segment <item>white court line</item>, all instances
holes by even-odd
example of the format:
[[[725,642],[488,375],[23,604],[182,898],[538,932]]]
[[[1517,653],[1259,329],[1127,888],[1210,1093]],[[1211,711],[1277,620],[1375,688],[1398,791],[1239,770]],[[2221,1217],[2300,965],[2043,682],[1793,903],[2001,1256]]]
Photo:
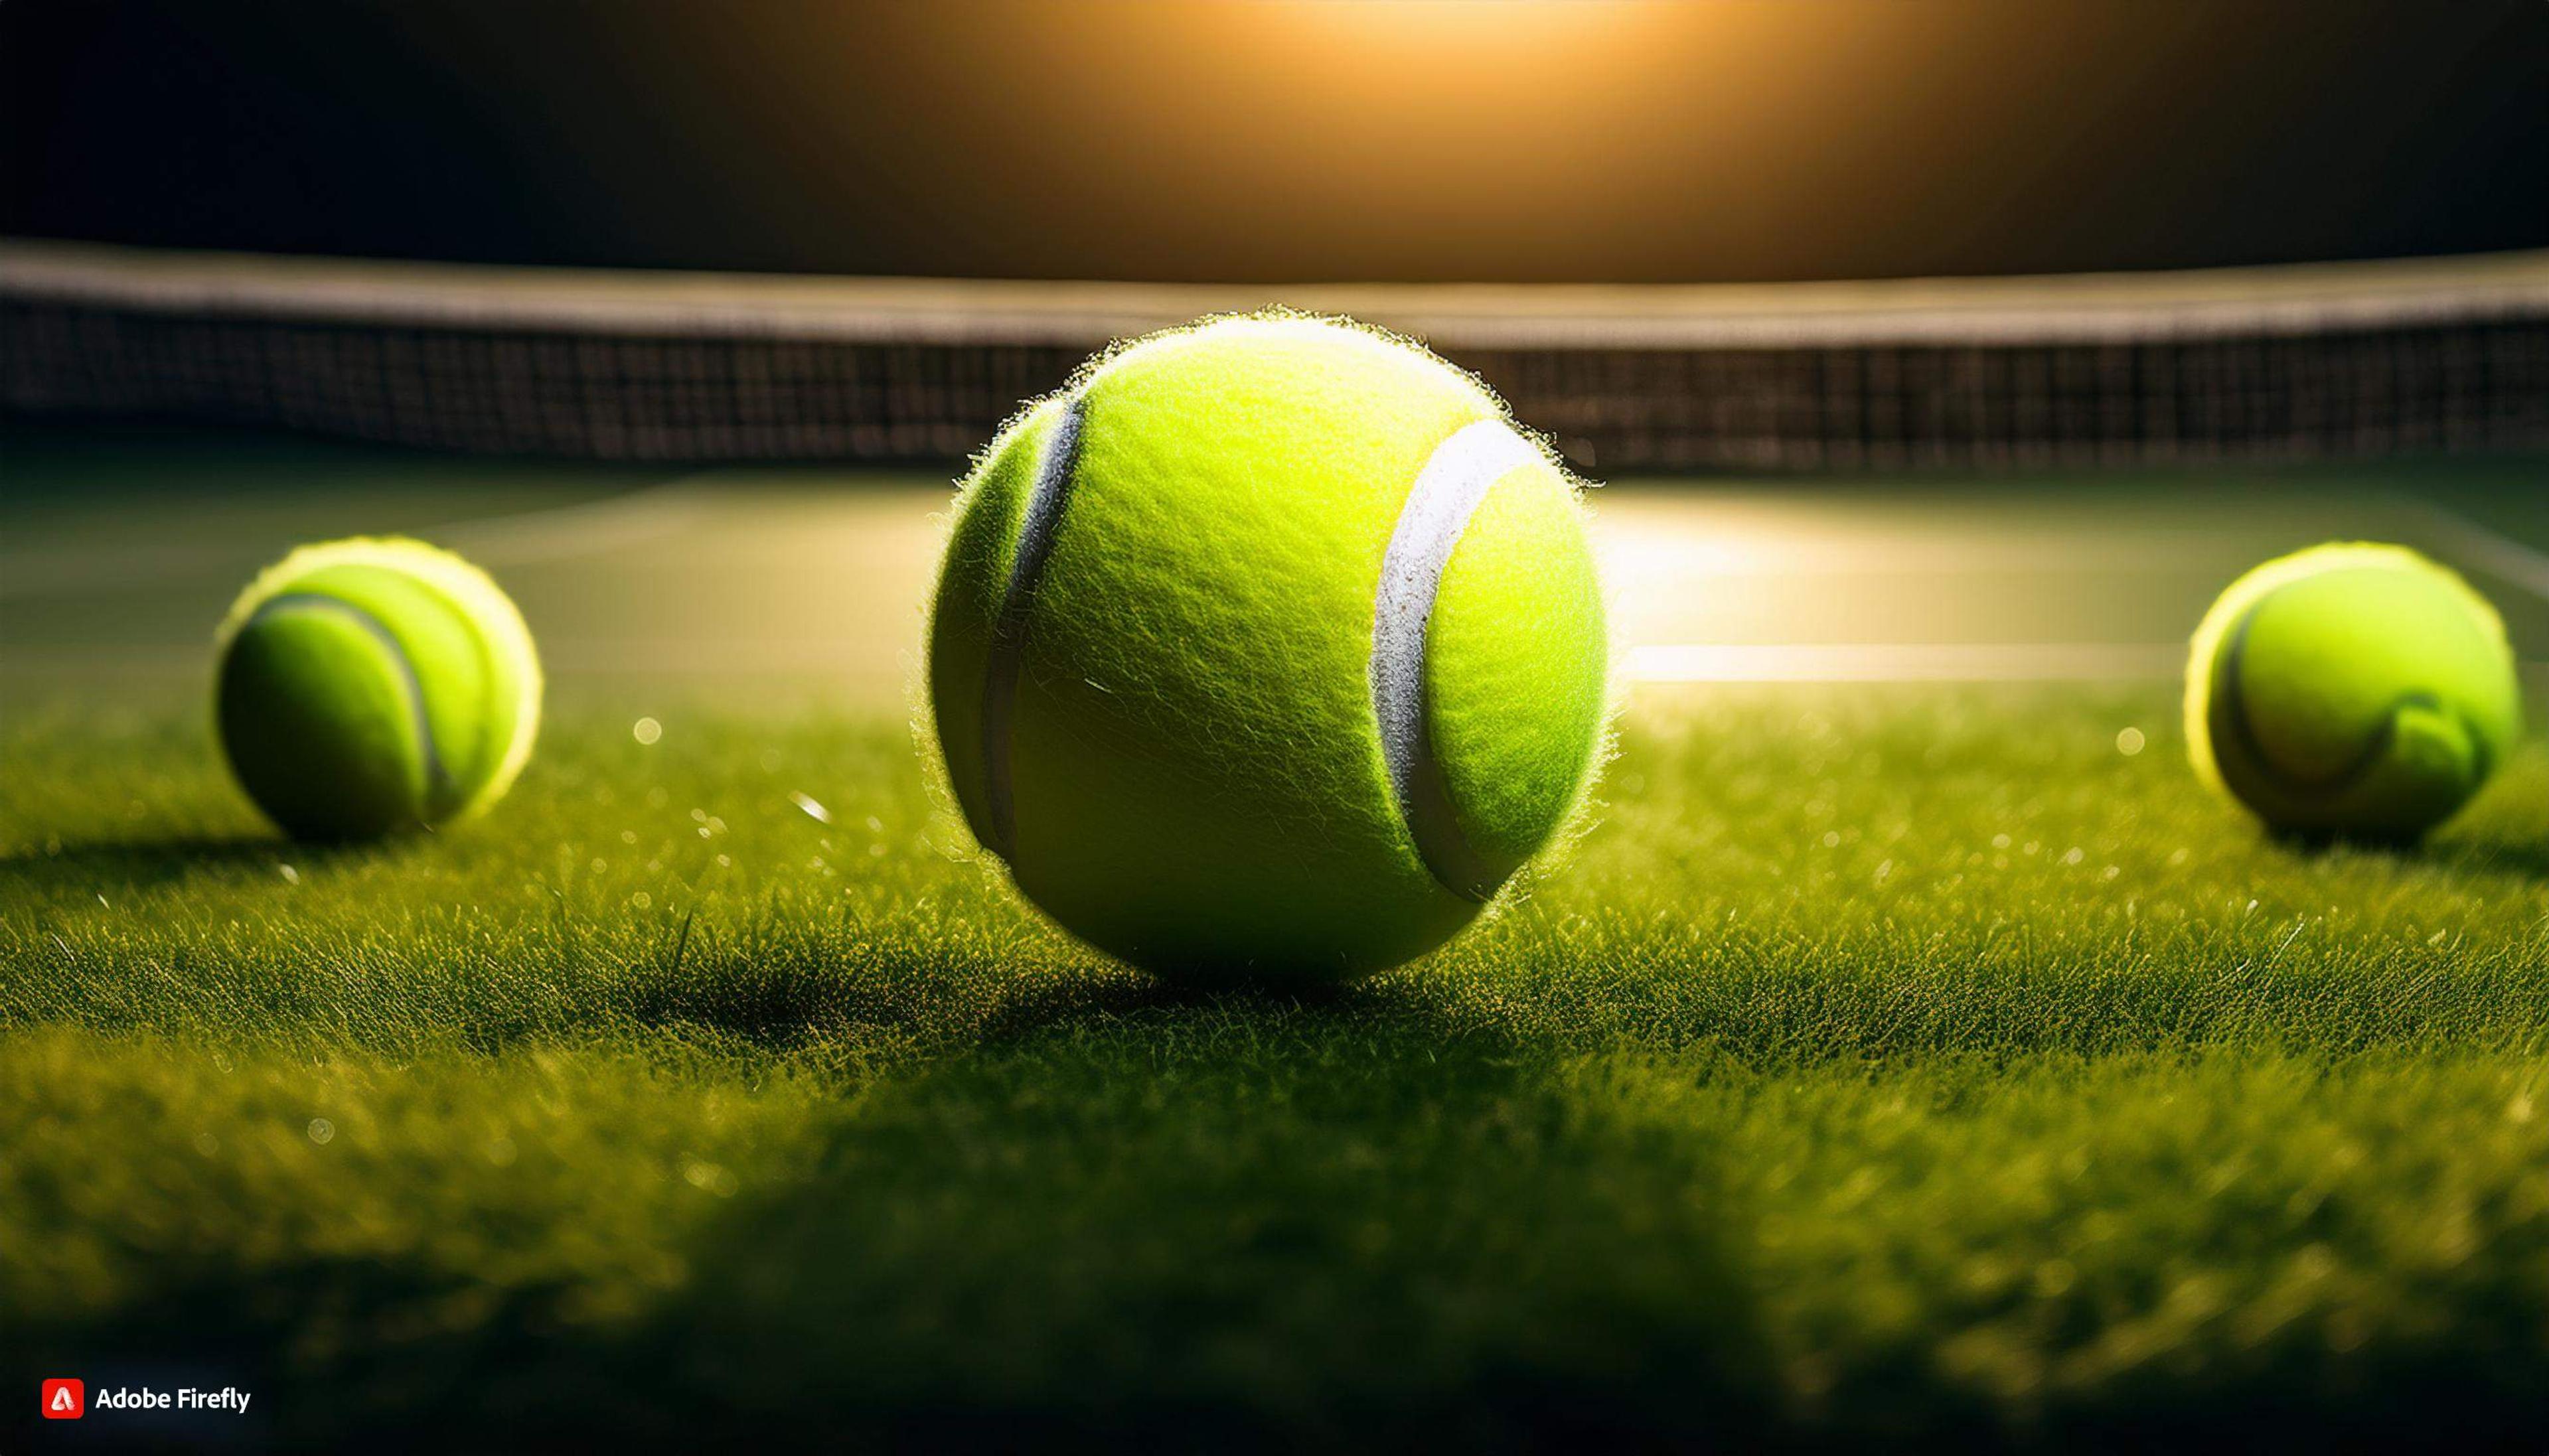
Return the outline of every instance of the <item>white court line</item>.
[[[2174,679],[2184,672],[2185,643],[2132,644],[1959,643],[1652,644],[1630,649],[1625,674],[1635,683],[1974,682],[2079,682]],[[2421,526],[2426,545],[2445,558],[2549,601],[2549,555],[2438,503],[2403,493],[2391,493],[2395,502]],[[2539,664],[2525,663],[2524,672],[2537,676]]]
[[[429,528],[429,538],[486,566],[506,566],[608,553],[675,533],[704,518],[722,494],[701,489],[702,473],[693,473],[622,495],[556,507],[459,521]]]
[[[2078,682],[2175,678],[2182,673],[2187,649],[2183,643],[2090,644],[1997,643],[1831,643],[1823,644],[1653,644],[1630,649],[1625,668],[1632,682],[1647,683],[2002,682]]]
[[[563,505],[420,526],[406,532],[461,552],[483,566],[508,566],[606,553],[674,534],[705,517],[717,493],[698,488],[699,474],[691,474],[619,495]],[[75,551],[53,549],[0,552],[0,599],[21,599],[70,593],[93,594],[159,589],[194,578],[235,573],[238,554],[229,548],[173,543],[151,547]]]
[[[2399,503],[2420,519],[2439,553],[2544,599],[2549,599],[2549,555],[2438,503],[2403,494],[2398,497]]]
[[[1625,671],[1637,683],[1991,682],[2125,681],[2174,678],[2183,670],[2183,644],[1871,644],[1741,645],[1655,644],[1629,649]],[[670,673],[686,676],[811,673],[875,675],[853,646],[825,639],[788,639],[750,643],[665,643],[648,639],[568,639],[543,643],[543,660],[552,672]],[[205,664],[199,648],[51,649],[0,643],[0,667],[57,673],[197,670]]]

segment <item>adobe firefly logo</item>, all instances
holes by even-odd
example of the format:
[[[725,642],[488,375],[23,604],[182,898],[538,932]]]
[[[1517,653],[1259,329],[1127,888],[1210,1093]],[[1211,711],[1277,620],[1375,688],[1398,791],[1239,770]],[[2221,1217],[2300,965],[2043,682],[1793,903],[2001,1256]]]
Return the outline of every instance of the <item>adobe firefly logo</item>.
[[[85,1395],[83,1381],[76,1379],[47,1379],[42,1382],[41,1393],[42,1413],[46,1419],[81,1419],[85,1412]]]

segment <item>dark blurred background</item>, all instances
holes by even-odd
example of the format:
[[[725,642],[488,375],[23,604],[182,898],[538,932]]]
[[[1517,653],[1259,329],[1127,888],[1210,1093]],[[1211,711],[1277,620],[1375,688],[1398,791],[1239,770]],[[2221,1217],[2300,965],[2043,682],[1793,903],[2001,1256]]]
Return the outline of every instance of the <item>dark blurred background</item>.
[[[1917,4],[1598,0],[802,3],[182,3],[178,0],[12,0],[0,5],[0,231],[147,244],[515,262],[878,274],[1233,281],[1452,280],[1725,281],[2152,268],[2487,250],[2549,244],[2549,5],[1939,0]]]

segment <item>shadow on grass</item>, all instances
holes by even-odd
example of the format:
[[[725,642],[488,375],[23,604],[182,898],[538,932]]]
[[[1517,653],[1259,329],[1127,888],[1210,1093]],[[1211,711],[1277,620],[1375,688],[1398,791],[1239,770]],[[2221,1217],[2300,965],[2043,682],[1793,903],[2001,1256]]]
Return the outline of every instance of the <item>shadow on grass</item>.
[[[1160,1024],[1189,1013],[1251,1010],[1363,1014],[1404,1003],[1405,995],[1368,982],[1344,986],[1192,986],[1164,981],[1050,934],[1017,941],[888,939],[849,941],[790,923],[715,927],[687,917],[664,930],[655,946],[614,972],[611,1011],[629,1022],[653,1028],[701,1028],[771,1051],[796,1051],[849,1033],[889,1029],[927,1043],[991,1048],[1051,1032],[1143,1019]],[[1433,1004],[1420,992],[1413,1005]]]
[[[2549,884],[2549,843],[2518,837],[2470,835],[2430,841],[2408,848],[2394,850],[2404,858],[2455,870],[2501,874]]]
[[[119,886],[129,889],[152,888],[182,881],[204,873],[248,868],[270,873],[286,863],[304,870],[378,852],[377,846],[311,844],[270,836],[189,836],[174,838],[86,842],[0,858],[0,895],[71,896],[79,899]]]
[[[882,1090],[841,1126],[813,1182],[741,1212],[692,1254],[695,1279],[631,1345],[676,1388],[713,1393],[729,1421],[772,1445],[829,1431],[897,1447],[1298,1448],[1730,1438],[1760,1429],[1768,1374],[1755,1321],[1731,1267],[1714,1148],[1705,1137],[1665,1138],[1586,1096],[1545,1052],[1495,1036],[1443,1039],[1421,1025],[1376,1023],[1354,1004],[1305,1005],[1226,994],[1053,1020],[986,1051]]]
[[[563,1287],[477,1287],[394,1264],[349,1259],[209,1278],[25,1346],[101,1369],[114,1360],[231,1348],[249,1352],[287,1445],[544,1450],[603,1440],[639,1448],[928,1448],[1265,1449],[1744,1442],[1768,1420],[1765,1345],[1731,1263],[1713,1146],[1639,1125],[1568,1079],[1565,1066],[1494,1037],[1448,1041],[1331,1008],[1227,1001],[1164,1011],[1172,1027],[1128,1025],[1109,1011],[1054,1020],[1010,1043],[879,1087],[838,1109],[807,1178],[736,1189],[726,1216],[676,1251],[683,1277],[659,1305],[623,1324],[578,1324]]]
[[[2203,1367],[2156,1359],[2083,1388],[2000,1401],[1938,1353],[1976,1309],[1959,1298],[1853,1326],[1773,1330],[1746,1258],[1760,1236],[1718,1135],[1530,1039],[1487,1029],[1449,1035],[1419,1012],[1223,996],[1058,1008],[972,1055],[943,1059],[826,1107],[800,1175],[728,1183],[721,1215],[668,1249],[670,1279],[650,1306],[596,1320],[566,1276],[439,1267],[422,1247],[331,1258],[183,1257],[115,1307],[0,1341],[62,1372],[234,1356],[271,1410],[277,1444],[312,1449],[692,1449],[708,1440],[745,1449],[1463,1449],[1953,1446],[1959,1449],[2375,1445],[2427,1433],[2437,1409],[2479,1446],[2536,1424],[2529,1295],[2459,1301],[2453,1320],[2376,1333],[2368,1350],[2288,1339],[2272,1358]],[[1809,1415],[1783,1397],[1801,1355],[1849,1399]]]
[[[1960,955],[1911,960],[1891,948],[1836,955],[1781,939],[1641,946],[1536,944],[1526,956],[1458,958],[1316,994],[1181,989],[1055,944],[1030,956],[929,943],[880,947],[726,942],[700,933],[677,961],[671,948],[600,984],[609,1019],[661,1031],[695,1032],[782,1054],[889,1045],[915,1062],[1134,1026],[1175,1037],[1207,1020],[1274,1026],[1317,1014],[1422,1044],[1487,1036],[1557,1056],[1626,1049],[1713,1055],[1754,1070],[1946,1055],[1981,1059],[2059,1052],[2095,1057],[2265,1043],[2336,1052],[2535,1035],[2549,1022],[2532,962],[2518,954],[2457,959],[2452,974],[2401,982],[2386,959],[2319,976],[2272,974],[2273,940],[2228,932],[2172,943],[2167,954],[2102,959],[2017,934],[1981,939]]]
[[[2549,842],[2491,824],[2428,835],[2377,835],[2318,830],[2266,829],[2265,840],[2287,854],[2308,860],[2343,854],[2457,872],[2497,874],[2549,883]]]

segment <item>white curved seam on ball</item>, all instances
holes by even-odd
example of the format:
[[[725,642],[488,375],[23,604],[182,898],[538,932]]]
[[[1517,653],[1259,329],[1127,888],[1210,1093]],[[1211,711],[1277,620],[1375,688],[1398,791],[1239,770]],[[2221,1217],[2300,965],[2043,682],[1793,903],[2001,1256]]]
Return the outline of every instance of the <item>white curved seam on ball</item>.
[[[1074,397],[1056,420],[1039,459],[1014,547],[1009,578],[993,622],[987,656],[981,728],[985,806],[993,851],[1006,859],[1014,853],[1015,829],[1010,748],[1015,704],[1032,600],[1051,554],[1078,462],[1086,407],[1085,398]]]
[[[352,603],[323,593],[286,592],[259,604],[242,626],[251,626],[284,610],[315,610],[343,617],[374,637],[387,653],[405,688],[428,782],[447,791],[452,783],[438,753],[420,678],[399,639],[378,617]]]
[[[1460,832],[1440,764],[1435,759],[1425,675],[1431,620],[1444,572],[1473,512],[1494,483],[1517,468],[1543,459],[1537,448],[1501,419],[1465,425],[1438,444],[1409,490],[1384,554],[1377,592],[1369,675],[1372,703],[1384,762],[1403,822],[1428,869],[1451,891],[1480,901],[1492,894],[1495,879]]]

